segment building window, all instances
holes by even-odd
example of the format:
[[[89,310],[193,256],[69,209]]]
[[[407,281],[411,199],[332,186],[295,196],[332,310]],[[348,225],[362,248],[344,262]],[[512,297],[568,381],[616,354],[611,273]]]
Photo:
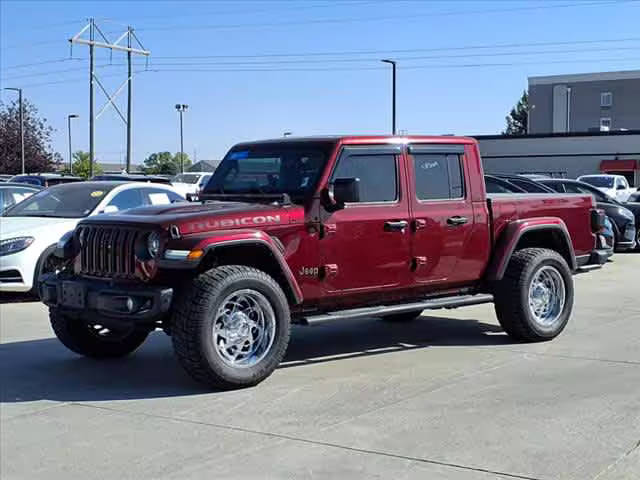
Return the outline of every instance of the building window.
[[[612,105],[612,92],[602,92],[601,95],[601,101],[600,103],[601,107],[611,107]]]
[[[604,117],[600,118],[600,130],[603,131],[609,131],[611,127],[611,118],[609,117]]]

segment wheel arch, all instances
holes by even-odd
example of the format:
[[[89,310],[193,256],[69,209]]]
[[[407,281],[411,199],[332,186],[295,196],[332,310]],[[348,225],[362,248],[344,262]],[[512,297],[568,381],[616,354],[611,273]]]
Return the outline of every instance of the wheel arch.
[[[302,302],[303,298],[302,292],[281,251],[281,246],[277,240],[270,237],[266,238],[241,238],[212,243],[202,248],[205,253],[198,266],[198,271],[205,271],[215,266],[226,265],[246,265],[263,271],[275,279],[280,285],[291,304],[298,304]]]
[[[566,261],[572,271],[577,270],[577,263],[570,235],[563,220],[555,217],[549,217],[530,220],[520,220],[512,222],[507,226],[495,245],[494,252],[489,265],[486,276],[488,281],[497,281],[502,279],[511,258],[515,252],[524,248],[547,248],[558,252]]]

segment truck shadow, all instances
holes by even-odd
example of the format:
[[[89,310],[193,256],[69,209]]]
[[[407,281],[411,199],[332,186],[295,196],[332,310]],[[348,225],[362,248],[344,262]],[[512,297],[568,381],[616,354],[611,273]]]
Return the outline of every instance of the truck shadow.
[[[191,380],[176,361],[169,338],[160,332],[150,336],[146,343],[131,357],[108,361],[98,361],[77,356],[68,351],[54,338],[41,339],[0,344],[0,403],[14,403],[47,400],[70,402],[157,398],[213,393]],[[310,327],[294,327],[288,352],[280,367],[281,369],[327,362],[339,362],[349,358],[388,354],[405,350],[425,349],[434,346],[458,346],[503,345],[512,342],[496,325],[482,323],[478,321],[424,316],[414,322],[402,324],[394,324],[375,319],[362,319],[338,321]]]

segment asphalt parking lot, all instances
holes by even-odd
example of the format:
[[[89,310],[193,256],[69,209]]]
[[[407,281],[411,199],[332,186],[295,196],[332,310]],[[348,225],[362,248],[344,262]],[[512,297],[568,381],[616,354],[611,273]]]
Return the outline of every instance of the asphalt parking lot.
[[[577,295],[573,319],[563,334],[553,342],[541,344],[514,344],[500,331],[490,305],[432,313],[411,324],[393,325],[373,318],[296,328],[286,361],[273,376],[256,388],[232,392],[206,392],[187,377],[174,359],[168,337],[158,332],[131,358],[104,363],[82,358],[67,351],[52,336],[43,305],[26,301],[0,304],[0,384],[1,388],[0,475],[1,479],[98,479],[301,478],[486,479],[499,478],[603,480],[640,479],[640,254],[620,254],[602,270],[576,277]]]

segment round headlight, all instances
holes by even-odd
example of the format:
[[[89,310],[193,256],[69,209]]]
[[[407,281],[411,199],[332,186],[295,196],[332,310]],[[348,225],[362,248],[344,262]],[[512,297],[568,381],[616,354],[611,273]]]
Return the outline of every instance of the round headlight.
[[[151,258],[155,258],[159,254],[160,246],[160,235],[156,232],[152,232],[148,237],[147,242],[147,246],[148,252]]]

